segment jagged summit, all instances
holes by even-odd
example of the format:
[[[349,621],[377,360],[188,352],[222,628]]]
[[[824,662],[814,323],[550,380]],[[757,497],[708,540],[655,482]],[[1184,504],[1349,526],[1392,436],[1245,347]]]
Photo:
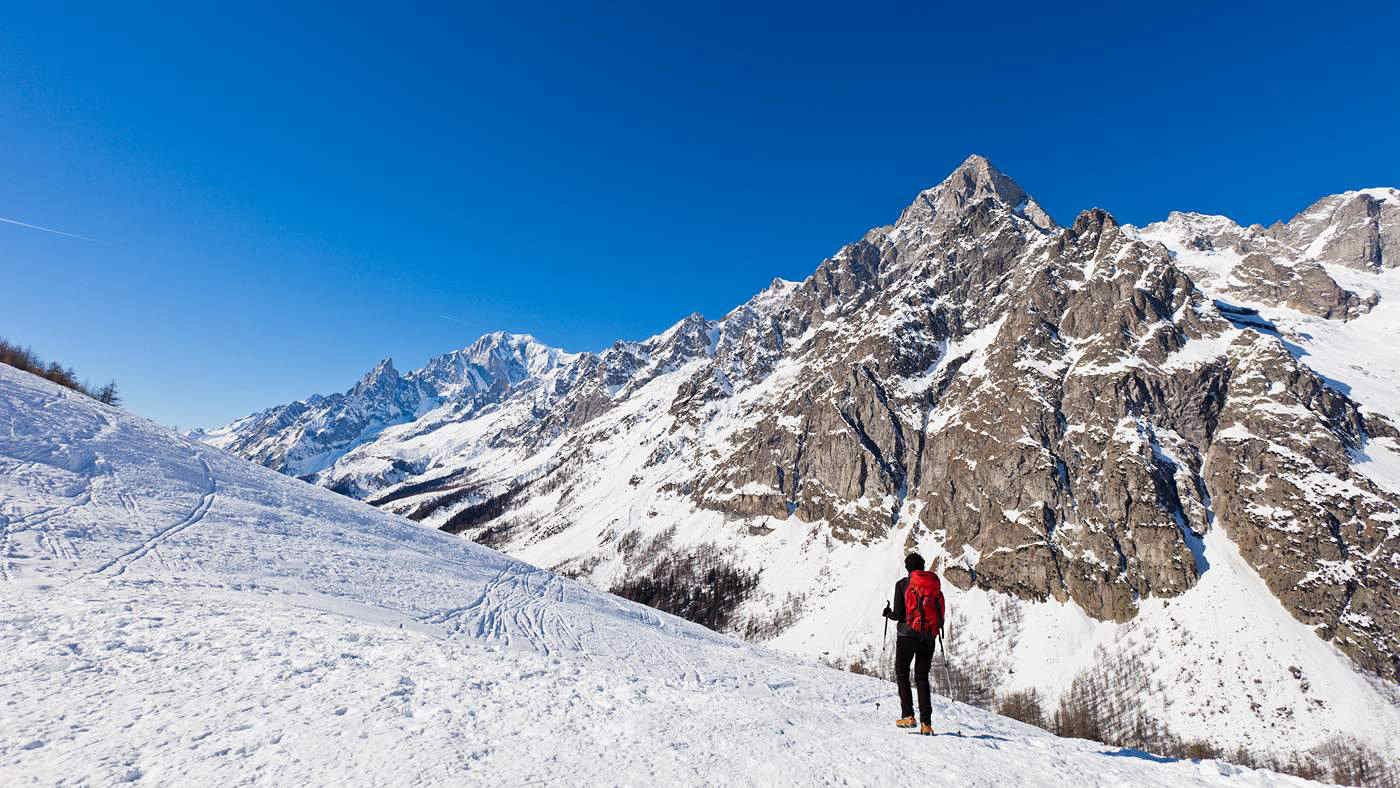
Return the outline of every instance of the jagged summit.
[[[393,364],[392,358],[386,357],[380,361],[377,365],[364,375],[352,390],[352,395],[362,395],[375,390],[381,390],[392,385],[399,380],[399,375]]]
[[[1028,199],[1028,195],[1022,187],[995,167],[984,157],[973,153],[964,162],[946,178],[942,186],[952,186],[960,196],[965,196],[970,202],[989,196],[994,196],[1007,204],[1016,205]]]
[[[920,193],[901,215],[897,224],[920,223],[945,224],[956,219],[967,207],[976,205],[989,198],[1000,202],[1041,228],[1055,227],[1054,221],[1019,184],[996,168],[991,162],[981,155],[972,154],[938,185]]]
[[[1285,224],[1276,224],[1268,231],[1280,240],[1300,250],[1305,256],[1365,270],[1381,270],[1400,267],[1400,192],[1392,188],[1370,188],[1337,194],[1322,198]]]
[[[515,385],[530,377],[539,375],[574,357],[561,349],[540,343],[532,335],[495,331],[483,335],[465,348],[434,357],[410,377],[431,383],[442,391],[454,391],[463,385],[475,389],[490,388],[498,378],[509,385]]]
[[[497,348],[510,347],[517,347],[540,344],[532,334],[515,333],[502,330],[496,330],[484,334],[469,345],[465,350],[470,353],[477,353]]]
[[[637,343],[644,347],[660,347],[676,341],[678,337],[694,334],[702,334],[707,333],[713,328],[714,322],[707,319],[699,312],[693,312],[661,332]]]

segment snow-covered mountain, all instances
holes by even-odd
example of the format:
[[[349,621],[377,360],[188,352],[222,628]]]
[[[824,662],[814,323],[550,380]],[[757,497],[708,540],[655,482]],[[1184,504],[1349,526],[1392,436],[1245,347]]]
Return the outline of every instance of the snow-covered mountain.
[[[479,407],[441,405],[333,449],[318,443],[313,482],[587,581],[792,652],[869,665],[882,653],[877,613],[909,547],[938,558],[952,587],[953,647],[1000,693],[1033,687],[1053,706],[1081,678],[1106,665],[1130,665],[1134,710],[1186,737],[1279,754],[1349,735],[1400,758],[1400,380],[1400,192],[1377,188],[1326,197],[1286,224],[1243,228],[1226,218],[1178,213],[1145,228],[1123,226],[1097,208],[1061,227],[1022,188],[976,155],[939,184],[919,194],[893,225],[872,229],[799,283],[779,281],[715,322],[693,314],[660,336],[594,353],[568,354]],[[216,444],[279,468],[251,446],[284,446],[308,432],[300,409],[275,419],[245,420],[222,430]],[[721,603],[696,607],[672,592],[703,576],[730,588]]]
[[[260,467],[0,364],[0,522],[4,527],[0,556],[0,782],[7,784],[539,784],[906,784],[911,771],[963,785],[1303,785],[1305,781],[1213,761],[1174,761],[1067,738],[939,698],[934,713],[943,736],[913,737],[892,727],[892,687],[885,682],[820,666],[746,644]]]
[[[458,420],[467,419],[515,394],[572,360],[573,356],[537,343],[533,337],[496,332],[482,337],[467,348],[432,358],[422,369],[401,376],[387,357],[344,394],[320,395],[256,413],[227,426],[198,436],[205,442],[233,452],[284,473],[315,482],[326,467],[357,446],[373,440],[391,426],[421,419],[440,410]],[[396,469],[399,474],[415,473],[411,465]],[[376,481],[384,485],[388,476]]]

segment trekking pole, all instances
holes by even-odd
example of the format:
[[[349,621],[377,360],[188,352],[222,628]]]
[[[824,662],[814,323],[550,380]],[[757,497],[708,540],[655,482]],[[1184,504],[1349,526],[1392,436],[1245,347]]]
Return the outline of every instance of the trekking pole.
[[[888,627],[890,619],[883,611],[881,616],[884,620],[884,624],[882,636],[882,646],[879,671],[882,679],[888,679],[893,670],[887,671],[886,660],[886,656],[888,645]],[[885,610],[889,611],[889,603],[886,601]]]
[[[889,619],[884,616],[884,630],[882,636],[882,646],[879,667],[881,678],[885,678],[886,667],[885,662],[887,646],[888,630]]]
[[[953,694],[952,681],[946,647],[944,644],[945,637],[940,627],[939,643],[942,650],[945,678],[949,688],[949,699],[955,701],[959,700]],[[962,736],[961,730],[957,729],[955,734],[960,737]]]
[[[949,689],[949,699],[958,700],[955,696],[949,665],[949,660],[947,654],[945,641],[946,639],[940,630],[939,644],[942,652],[945,676],[945,680]]]

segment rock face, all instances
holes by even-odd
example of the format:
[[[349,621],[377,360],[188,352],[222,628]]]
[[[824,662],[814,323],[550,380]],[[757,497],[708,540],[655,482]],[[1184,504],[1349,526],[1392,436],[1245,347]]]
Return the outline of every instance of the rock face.
[[[1205,457],[1204,487],[1212,492],[1215,511],[1246,558],[1290,611],[1344,651],[1366,670],[1395,680],[1400,641],[1396,618],[1400,602],[1400,571],[1395,556],[1400,543],[1400,497],[1352,469],[1356,453],[1370,440],[1366,421],[1357,405],[1332,389],[1293,358],[1278,342],[1250,331],[1236,338],[1229,348],[1228,398],[1219,417],[1219,427]]]
[[[1323,198],[1286,224],[1275,224],[1268,232],[1308,257],[1360,269],[1379,269],[1400,267],[1400,189],[1384,188],[1348,192]]]
[[[1321,249],[1326,243],[1314,247],[1311,240],[1326,232],[1328,238],[1340,237],[1344,231],[1315,226],[1316,214],[1334,214],[1318,207],[1336,202],[1338,197],[1325,199],[1290,223],[1266,230],[1256,225],[1244,229],[1224,217],[1174,212],[1164,221],[1133,232],[1138,237],[1180,247],[1176,260],[1180,267],[1218,295],[1245,302],[1288,307],[1309,315],[1348,321],[1369,311],[1378,302],[1374,294],[1364,296],[1341,287],[1325,268],[1328,264],[1368,269],[1361,259],[1340,249]],[[1383,225],[1387,233],[1400,226],[1400,215],[1396,215],[1390,224]],[[1400,192],[1388,204],[1400,205]],[[1351,219],[1342,219],[1350,227]],[[1361,195],[1358,200],[1371,199]]]
[[[940,184],[919,194],[892,226],[876,228],[823,262],[801,283],[778,281],[718,321],[692,315],[659,336],[576,356],[497,336],[489,363],[480,343],[401,378],[385,364],[345,395],[311,399],[253,415],[214,434],[218,446],[613,588],[657,576],[673,557],[729,563],[755,591],[739,601],[738,630],[766,638],[835,611],[837,588],[866,581],[858,555],[894,555],[911,546],[940,559],[945,577],[961,589],[1072,603],[1096,620],[1131,622],[1148,600],[1176,599],[1211,569],[1205,537],[1220,527],[1288,611],[1372,675],[1400,679],[1400,481],[1376,470],[1400,466],[1396,401],[1359,402],[1347,384],[1309,362],[1352,357],[1321,328],[1369,325],[1399,308],[1380,295],[1400,257],[1400,191],[1368,190],[1325,198],[1285,225],[1243,228],[1224,218],[1181,213],[1139,230],[1095,208],[1061,227],[1015,182],[975,155]]]

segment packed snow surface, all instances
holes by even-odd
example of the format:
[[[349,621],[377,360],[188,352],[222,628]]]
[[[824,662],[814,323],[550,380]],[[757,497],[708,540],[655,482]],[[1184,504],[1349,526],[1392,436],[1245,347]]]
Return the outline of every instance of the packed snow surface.
[[[1215,762],[1174,762],[1049,733],[937,698],[933,739],[896,731],[893,686],[875,679],[836,671],[739,642],[229,456],[15,370],[0,365],[0,585],[0,782],[7,784],[344,784],[530,783],[905,784],[914,773],[925,781],[963,785],[1276,785],[1303,781]]]

